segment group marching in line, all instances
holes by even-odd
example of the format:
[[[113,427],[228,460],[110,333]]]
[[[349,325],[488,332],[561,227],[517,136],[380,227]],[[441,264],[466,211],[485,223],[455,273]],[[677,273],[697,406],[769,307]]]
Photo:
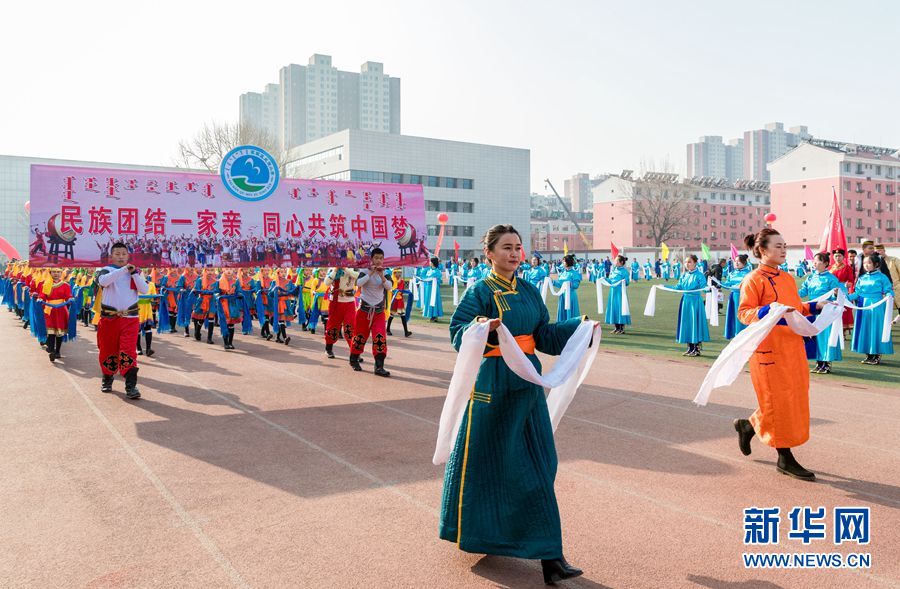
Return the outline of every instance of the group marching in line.
[[[753,269],[747,254],[712,265],[689,254],[682,260],[639,263],[620,254],[601,262],[584,263],[567,254],[557,267],[535,255],[525,264],[521,236],[511,225],[494,225],[484,237],[484,258],[444,263],[432,256],[429,266],[414,268],[408,282],[402,268],[384,269],[384,253],[377,247],[370,250],[365,268],[154,268],[146,272],[129,263],[129,246],[115,242],[108,253],[109,265],[101,269],[37,269],[22,261],[8,264],[0,280],[2,301],[47,350],[51,363],[60,358],[63,342],[76,339],[78,323],[96,326],[103,392],[111,392],[116,372],[124,377],[126,397],[137,400],[138,355],[153,356],[153,333],[180,333],[211,345],[218,326],[225,350],[235,350],[235,332],[250,336],[258,323],[261,337],[289,346],[292,323],[313,336],[323,320],[325,356],[335,358],[334,345],[343,339],[349,348],[349,366],[359,372],[369,337],[377,376],[390,376],[384,366],[393,318],[399,317],[406,337],[411,335],[408,322],[414,305],[433,323],[444,315],[441,288],[449,279],[455,308],[449,325],[450,341],[459,354],[441,417],[433,463],[445,465],[439,536],[464,551],[540,560],[547,585],[583,574],[563,556],[560,516],[554,486],[558,463],[553,434],[595,357],[600,338],[599,324],[581,313],[577,294],[585,279],[595,285],[599,312],[617,335],[633,324],[627,293],[629,284],[655,275],[675,285],[653,284],[643,314],[654,315],[657,291],[680,293],[675,341],[687,345],[686,356],[697,356],[710,337],[709,324],[718,325],[721,292],[725,315],[725,335],[731,342],[714,362],[694,401],[705,406],[713,389],[733,383],[747,362],[759,406],[749,417],[734,420],[740,453],[750,455],[753,437],[777,451],[776,471],[808,482],[816,478],[794,458],[793,449],[809,440],[809,358],[817,361],[812,372],[827,373],[842,356],[845,329],[852,331],[852,350],[867,356],[863,363],[876,364],[892,352],[891,320],[900,289],[900,262],[864,242],[860,266],[841,249],[815,254],[811,268],[797,268],[802,284],[787,270],[785,240],[771,227],[744,239],[758,265]],[[550,373],[543,374],[536,352],[559,356]],[[558,298],[556,323],[551,323],[545,299],[550,292]]]

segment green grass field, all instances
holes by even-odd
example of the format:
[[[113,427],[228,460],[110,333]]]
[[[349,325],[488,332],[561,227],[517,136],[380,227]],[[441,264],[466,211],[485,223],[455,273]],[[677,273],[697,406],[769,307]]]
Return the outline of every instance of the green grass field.
[[[643,311],[651,285],[664,281],[642,281],[627,287],[633,325],[626,327],[626,335],[614,335],[604,326],[603,347],[643,354],[680,358],[686,347],[675,342],[675,326],[680,295],[659,291],[655,318],[644,316]],[[884,356],[880,366],[870,366],[859,363],[865,356],[850,351],[850,341],[845,341],[844,361],[833,363],[831,375],[811,375],[812,379],[836,379],[869,383],[880,386],[900,387],[900,355]],[[719,327],[710,326],[711,341],[704,344],[702,357],[683,359],[687,361],[711,364],[728,342],[724,337],[724,308]],[[577,292],[581,312],[596,320],[604,317],[597,312],[596,291],[592,284],[583,281]],[[447,325],[453,312],[452,289],[444,284],[441,289],[445,315],[438,324]],[[556,319],[557,298],[548,294],[547,305],[552,321]],[[900,327],[895,327],[892,335],[895,348],[900,354]],[[421,311],[414,308],[412,324],[429,322],[421,316]],[[604,302],[609,294],[605,288]]]

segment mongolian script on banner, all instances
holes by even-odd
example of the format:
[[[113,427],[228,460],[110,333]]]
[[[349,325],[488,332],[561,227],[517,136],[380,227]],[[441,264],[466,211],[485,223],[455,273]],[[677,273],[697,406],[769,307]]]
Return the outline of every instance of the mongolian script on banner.
[[[122,240],[132,252],[132,263],[142,266],[337,266],[361,266],[368,263],[368,251],[377,246],[385,251],[385,266],[422,265],[428,261],[423,189],[420,185],[282,179],[270,196],[253,201],[237,197],[224,187],[221,176],[198,173],[31,165],[31,226],[45,247],[34,248],[29,262],[34,266],[106,266],[111,243]]]

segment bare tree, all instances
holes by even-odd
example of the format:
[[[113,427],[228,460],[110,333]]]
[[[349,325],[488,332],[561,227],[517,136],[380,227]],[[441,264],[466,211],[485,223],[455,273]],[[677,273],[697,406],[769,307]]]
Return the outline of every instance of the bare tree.
[[[668,164],[664,164],[662,172],[652,171],[653,165],[641,164],[645,170],[640,179],[635,180],[633,198],[631,202],[631,212],[645,228],[645,234],[652,239],[657,247],[663,242],[674,237],[678,229],[688,224],[691,202],[693,193],[688,186],[681,181],[678,174],[670,171]]]
[[[255,145],[265,150],[275,158],[282,176],[285,176],[286,153],[277,146],[275,139],[270,133],[252,126],[217,122],[206,122],[191,139],[179,141],[178,152],[175,161],[175,166],[196,169],[205,169],[211,173],[218,173],[222,160],[231,149],[241,145]]]

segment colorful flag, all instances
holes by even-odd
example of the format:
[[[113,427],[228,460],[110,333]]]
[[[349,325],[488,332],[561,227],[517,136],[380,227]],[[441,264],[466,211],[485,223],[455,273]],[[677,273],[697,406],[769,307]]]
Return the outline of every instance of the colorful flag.
[[[733,243],[730,244],[731,254],[731,259],[736,261],[737,257],[738,259],[739,253],[737,249]]]
[[[455,251],[454,258],[459,261],[459,255],[460,245],[455,239],[454,242],[454,253]]]
[[[814,258],[814,254],[809,245],[805,246],[805,259],[808,261],[812,261]]]
[[[661,242],[661,257],[664,261],[668,260],[669,256],[669,249],[665,242]]]
[[[611,242],[611,256],[614,260],[619,254],[619,250],[615,245],[615,244]]]
[[[822,252],[830,252],[836,249],[840,249],[847,250],[847,243],[840,205],[835,189],[833,187],[833,199],[832,208],[826,224],[823,231],[819,251]]]
[[[702,253],[701,255],[702,259],[709,261],[710,257],[710,250],[706,243],[701,243],[701,247]]]
[[[568,255],[568,249],[567,242],[568,241],[564,240],[564,244],[563,251],[564,255]]]

